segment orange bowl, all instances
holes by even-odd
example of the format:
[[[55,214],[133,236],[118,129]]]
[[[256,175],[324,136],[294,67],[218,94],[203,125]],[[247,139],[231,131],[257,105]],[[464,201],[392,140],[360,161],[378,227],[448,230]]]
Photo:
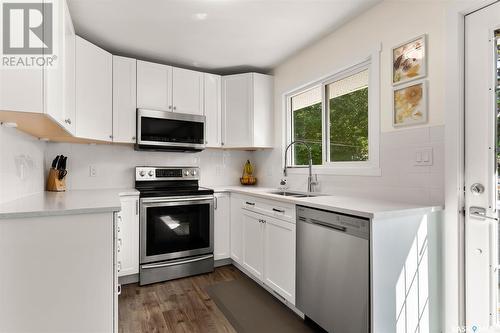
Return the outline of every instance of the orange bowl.
[[[251,177],[247,177],[245,178],[241,177],[240,179],[240,183],[243,185],[255,185],[257,182],[257,178],[252,176]]]

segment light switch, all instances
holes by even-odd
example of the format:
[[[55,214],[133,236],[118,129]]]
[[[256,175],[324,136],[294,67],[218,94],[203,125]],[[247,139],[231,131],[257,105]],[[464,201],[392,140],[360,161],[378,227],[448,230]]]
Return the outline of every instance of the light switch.
[[[415,152],[415,156],[414,165],[417,166],[432,166],[433,164],[433,148],[427,147],[423,148],[416,148]]]

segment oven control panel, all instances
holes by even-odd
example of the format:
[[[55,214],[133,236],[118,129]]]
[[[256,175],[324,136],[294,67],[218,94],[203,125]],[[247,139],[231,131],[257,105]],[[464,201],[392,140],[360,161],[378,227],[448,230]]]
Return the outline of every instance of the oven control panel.
[[[199,180],[199,167],[136,167],[136,181],[166,180]]]

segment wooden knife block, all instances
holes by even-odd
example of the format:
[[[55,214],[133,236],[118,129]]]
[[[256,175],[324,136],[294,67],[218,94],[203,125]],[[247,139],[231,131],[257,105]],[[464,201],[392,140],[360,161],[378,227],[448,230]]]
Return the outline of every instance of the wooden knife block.
[[[66,191],[66,183],[65,181],[66,177],[65,177],[61,180],[60,181],[58,177],[59,175],[59,171],[53,168],[51,168],[48,176],[46,189],[47,191],[60,192]]]

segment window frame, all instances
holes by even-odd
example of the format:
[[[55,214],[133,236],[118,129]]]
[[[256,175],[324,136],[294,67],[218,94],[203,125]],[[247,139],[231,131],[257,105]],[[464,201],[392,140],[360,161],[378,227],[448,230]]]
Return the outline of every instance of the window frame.
[[[350,65],[339,69],[330,74],[291,90],[283,94],[283,106],[284,110],[283,115],[283,142],[285,143],[282,147],[282,165],[284,165],[284,151],[293,138],[292,116],[293,114],[291,101],[293,97],[316,87],[321,87],[322,115],[322,132],[323,136],[322,153],[322,165],[313,165],[314,172],[318,174],[347,175],[374,176],[381,176],[379,149],[380,149],[380,54],[381,48],[380,46],[369,55],[369,56],[354,62]],[[330,139],[329,106],[329,102],[326,95],[327,85],[355,74],[363,71],[368,70],[369,79],[368,84],[368,152],[369,156],[367,161],[344,161],[334,162],[328,161]],[[303,174],[307,173],[308,165],[294,165],[294,146],[288,152],[287,158],[290,162],[288,166],[290,173]]]

